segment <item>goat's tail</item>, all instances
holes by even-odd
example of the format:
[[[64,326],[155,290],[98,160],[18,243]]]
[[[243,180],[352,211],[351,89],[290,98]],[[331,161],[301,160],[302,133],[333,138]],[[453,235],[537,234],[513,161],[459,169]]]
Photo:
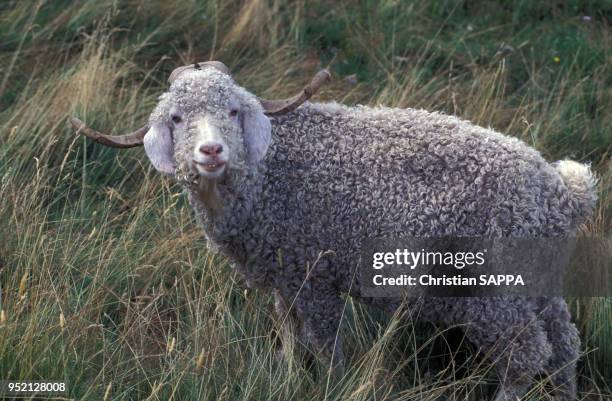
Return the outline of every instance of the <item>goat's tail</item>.
[[[569,190],[569,203],[574,215],[574,222],[577,226],[587,220],[592,214],[597,201],[597,192],[596,190],[597,180],[589,165],[569,160],[562,160],[554,163],[553,165],[559,173]]]

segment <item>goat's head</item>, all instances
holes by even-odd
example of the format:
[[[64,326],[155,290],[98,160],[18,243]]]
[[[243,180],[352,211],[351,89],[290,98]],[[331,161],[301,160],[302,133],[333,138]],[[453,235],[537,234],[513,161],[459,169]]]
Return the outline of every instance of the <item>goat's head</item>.
[[[210,179],[219,179],[229,170],[240,170],[256,164],[264,158],[271,140],[271,127],[268,116],[282,115],[295,109],[314,94],[330,76],[326,70],[320,71],[300,93],[290,99],[270,101],[257,98],[234,82],[226,66],[219,62],[211,61],[178,68],[173,71],[169,79],[170,87],[161,97],[146,126],[129,134],[116,136],[103,134],[90,128],[74,117],[69,120],[76,130],[97,142],[110,147],[126,148],[144,145],[146,153],[154,167],[165,174],[195,174]]]

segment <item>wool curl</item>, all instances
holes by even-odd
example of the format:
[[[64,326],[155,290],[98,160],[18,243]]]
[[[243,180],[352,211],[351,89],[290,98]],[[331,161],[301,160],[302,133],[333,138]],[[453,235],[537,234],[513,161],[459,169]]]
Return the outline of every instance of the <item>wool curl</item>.
[[[573,400],[576,396],[576,365],[580,344],[577,330],[571,322],[566,303],[560,298],[494,297],[482,298],[419,298],[403,302],[399,299],[375,299],[362,296],[360,285],[354,278],[360,252],[366,239],[381,237],[551,237],[571,235],[591,213],[595,203],[594,180],[587,166],[562,163],[554,167],[535,150],[519,140],[448,115],[423,110],[360,106],[350,107],[335,103],[307,103],[287,115],[271,118],[273,140],[263,161],[251,166],[244,160],[234,160],[228,177],[217,184],[222,206],[220,213],[213,215],[202,200],[192,169],[177,173],[211,247],[226,255],[249,285],[273,291],[278,313],[299,327],[299,339],[335,366],[343,366],[342,339],[337,336],[343,308],[342,294],[392,313],[401,307],[411,319],[417,317],[441,326],[462,325],[469,340],[492,359],[502,380],[501,400],[522,394],[537,374],[551,374],[560,399]],[[169,103],[199,113],[202,107],[218,104],[229,92],[236,94],[246,106],[262,111],[257,99],[224,75],[214,71],[189,74],[175,82],[151,119],[166,118]],[[176,143],[176,161],[189,160],[189,149]]]

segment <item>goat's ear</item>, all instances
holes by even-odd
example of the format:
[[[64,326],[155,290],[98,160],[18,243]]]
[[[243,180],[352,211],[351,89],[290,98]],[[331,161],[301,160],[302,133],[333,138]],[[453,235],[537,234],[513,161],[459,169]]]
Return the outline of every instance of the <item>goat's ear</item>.
[[[145,151],[149,159],[155,168],[159,171],[166,174],[173,175],[175,171],[176,164],[174,156],[174,148],[171,130],[165,123],[157,123],[152,125],[144,137],[144,145]]]
[[[254,163],[255,163],[263,159],[271,142],[271,125],[269,120],[265,115],[262,110],[258,108],[257,110],[249,109],[243,115],[243,129],[249,160]]]

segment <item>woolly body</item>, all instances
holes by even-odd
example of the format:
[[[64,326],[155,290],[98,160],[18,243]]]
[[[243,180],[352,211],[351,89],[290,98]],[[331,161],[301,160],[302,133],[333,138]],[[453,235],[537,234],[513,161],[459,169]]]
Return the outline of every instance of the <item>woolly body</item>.
[[[343,361],[341,339],[337,336],[343,305],[341,294],[347,293],[361,301],[392,312],[400,305],[400,300],[362,298],[359,283],[352,280],[362,245],[367,238],[415,236],[428,237],[461,236],[501,237],[561,236],[571,234],[595,206],[594,181],[588,168],[568,160],[554,167],[521,141],[447,115],[419,110],[307,103],[288,115],[270,118],[272,141],[263,159],[255,163],[245,163],[244,144],[237,144],[237,162],[228,168],[225,178],[216,184],[216,195],[220,200],[221,210],[213,213],[202,199],[202,189],[187,163],[189,150],[176,143],[177,178],[183,183],[196,216],[211,245],[227,256],[249,285],[274,290],[279,314],[288,314],[300,329],[300,339],[339,367]],[[425,298],[412,300],[406,312],[440,325],[466,325],[466,337],[494,360],[503,383],[497,399],[509,399],[522,393],[537,373],[553,374],[563,399],[575,398],[575,364],[579,349],[579,338],[563,299],[491,298]],[[197,72],[178,79],[151,117],[151,125],[164,118],[170,103],[197,98],[200,110],[229,100],[210,100],[225,97],[224,91],[239,91],[242,104],[251,110],[262,112],[256,98],[219,74]],[[227,141],[245,141],[234,136]]]

